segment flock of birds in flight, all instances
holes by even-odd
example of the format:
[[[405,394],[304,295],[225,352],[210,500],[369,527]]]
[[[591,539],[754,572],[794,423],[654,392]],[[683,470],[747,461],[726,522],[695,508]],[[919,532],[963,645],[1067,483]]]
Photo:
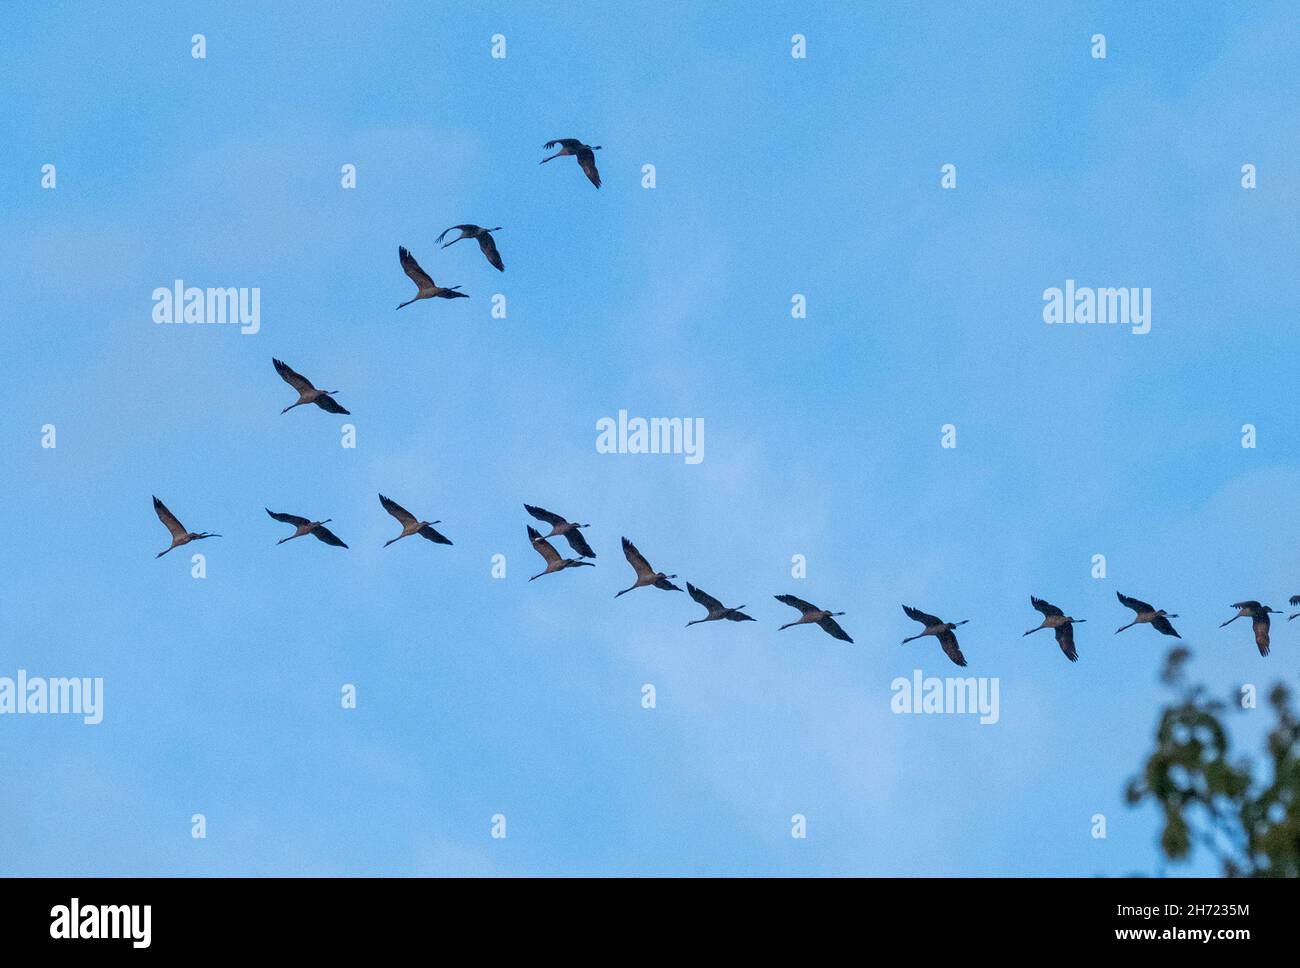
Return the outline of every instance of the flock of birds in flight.
[[[405,247],[399,247],[399,259],[402,269],[417,287],[417,296],[398,305],[398,310],[421,299],[439,298],[447,299],[468,298],[468,294],[460,291],[460,286],[443,287],[438,285]],[[464,239],[475,239],[488,262],[499,271],[504,272],[504,264],[491,232],[501,231],[501,226],[489,228],[473,224],[458,224],[445,230],[434,240],[445,248]],[[602,146],[588,146],[577,139],[567,138],[549,141],[544,146],[545,151],[559,146],[559,152],[541,160],[541,165],[561,156],[574,156],[587,177],[598,190],[601,186],[601,178],[595,163],[594,152]],[[460,234],[446,243],[442,241],[454,230]]]
[[[526,529],[530,544],[545,562],[545,568],[528,581],[571,568],[594,567],[595,552],[581,531],[591,525],[576,523],[538,506],[524,504],[527,514],[551,526],[545,535],[529,524]],[[903,644],[928,636],[935,636],[947,657],[959,667],[968,665],[954,630],[970,621],[946,622],[932,614],[904,604],[905,615],[923,626],[921,633],[902,639]],[[1069,616],[1051,603],[1031,595],[1031,606],[1043,616],[1041,623],[1023,634],[1027,636],[1044,629],[1052,629],[1062,653],[1072,662],[1078,659],[1072,627],[1087,620]],[[652,587],[667,591],[683,591],[673,580],[679,576],[656,570],[628,537],[621,537],[622,550],[636,577],[631,585],[614,593],[616,598],[642,587]],[[799,619],[780,626],[779,630],[814,623],[837,640],[854,642],[835,619],[846,613],[827,610],[790,594],[775,595],[776,600],[801,612]],[[421,520],[381,493],[379,503],[401,526],[402,531],[383,546],[417,534],[436,544],[453,545],[452,541],[433,527],[442,522]],[[278,545],[310,534],[329,546],[349,547],[325,525],[333,519],[316,520],[266,509],[271,519],[294,526],[294,533],[277,541]],[[1133,620],[1115,631],[1116,635],[1137,624],[1148,624],[1164,635],[1180,637],[1169,619],[1178,617],[1141,600],[1117,593],[1118,600],[1135,614]],[[706,609],[706,617],[689,621],[686,626],[721,620],[739,622],[756,620],[742,610],[746,605],[728,606],[688,581],[685,589],[693,600]],[[1259,654],[1269,655],[1270,614],[1282,614],[1254,600],[1232,604],[1237,613],[1219,627],[1243,617],[1250,617]],[[155,512],[171,534],[172,542],[156,558],[193,541],[221,536],[211,532],[189,532],[156,496],[152,498]],[[563,536],[577,557],[563,557],[549,539]],[[1299,595],[1290,597],[1290,605],[1300,605]],[[1299,611],[1288,618],[1300,617]]]
[[[530,544],[545,562],[545,568],[528,581],[571,568],[593,567],[596,554],[580,531],[590,525],[575,523],[542,508],[524,504],[527,514],[551,526],[545,535],[530,525],[526,528]],[[903,643],[934,635],[948,658],[959,667],[968,665],[954,630],[970,621],[946,622],[932,614],[904,604],[905,615],[922,626],[921,633],[902,639]],[[281,360],[272,359],[276,373],[300,395],[284,412],[310,403],[334,415],[351,413],[334,399],[338,390],[320,390]],[[1072,626],[1087,620],[1066,615],[1059,607],[1031,595],[1031,606],[1044,616],[1041,623],[1023,634],[1027,636],[1044,629],[1052,629],[1062,653],[1072,662],[1078,659]],[[780,626],[779,630],[814,623],[837,640],[854,642],[835,619],[846,613],[823,609],[792,594],[775,595],[776,600],[801,612],[798,619]],[[416,296],[398,305],[398,309],[427,298],[469,298],[459,286],[439,287],[405,246],[399,247],[399,264],[418,289]],[[616,598],[639,588],[652,586],[665,591],[682,591],[670,575],[654,569],[629,538],[622,537],[622,552],[637,576],[632,585],[615,593]],[[490,265],[504,273],[504,263],[491,233],[502,230],[466,223],[449,227],[434,240],[444,248],[466,239],[475,239]],[[421,520],[388,497],[379,494],[380,506],[401,525],[401,533],[383,546],[417,534],[436,544],[452,545],[452,541],[433,527],[442,522]],[[333,519],[319,520],[265,509],[273,520],[294,526],[294,533],[277,541],[278,545],[309,534],[331,547],[349,547],[325,525]],[[543,149],[560,149],[539,163],[566,156],[573,156],[588,179],[599,190],[601,181],[594,154],[601,146],[589,146],[574,138],[547,141]],[[711,621],[755,622],[742,605],[729,607],[688,581],[685,590],[708,614],[687,623],[686,627]],[[1282,613],[1251,599],[1231,605],[1238,612],[1219,626],[1223,627],[1242,617],[1250,618],[1260,656],[1269,655],[1270,614]],[[1119,602],[1134,612],[1134,619],[1114,633],[1145,623],[1164,635],[1180,637],[1169,620],[1178,616],[1118,592]],[[172,543],[155,557],[194,541],[221,536],[217,533],[188,531],[156,496],[152,497],[156,514],[171,534]],[[564,558],[547,539],[563,537],[578,557]],[[1300,594],[1288,599],[1292,606],[1300,605]],[[444,243],[452,231],[460,234]]]

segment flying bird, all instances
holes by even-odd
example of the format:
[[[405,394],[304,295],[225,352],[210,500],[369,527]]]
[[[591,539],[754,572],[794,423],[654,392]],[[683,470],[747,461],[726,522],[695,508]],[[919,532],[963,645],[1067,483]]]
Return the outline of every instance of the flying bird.
[[[317,389],[308,379],[299,374],[282,361],[273,358],[274,367],[281,378],[299,393],[298,401],[282,410],[282,414],[298,406],[313,403],[327,412],[346,415],[350,413],[334,400],[332,395],[340,391],[325,391]]]
[[[1148,603],[1129,597],[1117,592],[1117,597],[1122,604],[1136,613],[1134,621],[1116,630],[1115,635],[1136,624],[1148,623],[1161,633],[1179,638],[1181,637],[1168,620],[1179,615],[1167,613],[1164,609],[1156,610]]]
[[[402,268],[408,276],[418,287],[417,297],[398,305],[397,310],[420,299],[435,298],[451,299],[456,298],[468,298],[468,294],[457,291],[462,287],[458,286],[447,288],[438,286],[430,276],[425,272],[407,249],[399,246],[399,257]]]
[[[842,616],[844,612],[834,612],[822,609],[792,595],[786,594],[773,596],[780,602],[799,610],[802,614],[799,620],[780,626],[779,630],[802,624],[816,624],[833,637],[853,644],[853,639],[834,621],[834,616]]]
[[[525,509],[532,517],[550,524],[552,528],[548,534],[540,535],[541,540],[558,536],[564,536],[572,548],[582,557],[593,558],[597,556],[578,529],[589,527],[589,524],[579,524],[568,521],[562,517],[539,507],[524,504]]]
[[[294,534],[277,542],[279,544],[308,534],[312,534],[324,543],[339,547],[345,548],[349,547],[324,525],[332,520],[314,521],[292,514],[272,512],[266,509],[269,516],[278,521],[294,525],[296,530]]]
[[[1269,614],[1283,614],[1279,611],[1275,610],[1256,601],[1246,601],[1233,604],[1231,607],[1238,610],[1237,614],[1220,625],[1221,628],[1241,617],[1250,617],[1257,647],[1262,657],[1270,653],[1270,642],[1269,637],[1270,623]]]
[[[532,527],[528,525],[527,530],[530,542],[547,563],[545,570],[529,578],[529,582],[547,574],[573,567],[584,566],[594,567],[593,563],[577,559],[570,559],[562,558],[552,545],[547,541]]]
[[[159,553],[154,557],[159,558],[175,548],[188,543],[192,541],[221,536],[220,534],[204,532],[199,533],[189,532],[157,497],[153,496],[153,507],[158,517],[171,534],[172,538],[171,546]]]
[[[1040,625],[1023,634],[1026,636],[1044,628],[1054,628],[1056,640],[1062,651],[1071,662],[1077,661],[1078,657],[1073,637],[1072,627],[1074,623],[1087,621],[1067,616],[1058,607],[1031,595],[1031,603],[1034,609],[1043,614],[1044,618]]]
[[[707,609],[707,617],[688,622],[686,626],[725,619],[731,621],[756,621],[751,617],[739,610],[746,606],[726,607],[718,600],[687,581],[687,590],[690,596],[698,603]]]
[[[385,542],[384,547],[411,535],[418,534],[435,543],[441,544],[452,545],[451,541],[432,527],[441,521],[424,521],[418,520],[411,514],[395,502],[380,493],[379,498],[382,507],[402,525],[402,533],[395,538]]]
[[[683,591],[669,580],[677,575],[668,575],[654,570],[645,558],[627,538],[623,536],[622,545],[625,556],[636,572],[637,578],[635,583],[628,588],[616,593],[616,598],[637,588],[652,585],[663,590],[672,590]]]
[[[464,224],[451,227],[445,230],[436,238],[435,242],[440,243],[452,230],[460,230],[459,236],[443,244],[443,249],[465,238],[473,238],[477,239],[481,251],[488,261],[492,265],[499,271],[504,271],[504,265],[493,238],[490,232],[499,231],[502,227],[498,226],[490,229],[471,224]]]
[[[904,644],[931,634],[937,637],[946,655],[958,666],[965,667],[967,662],[960,649],[958,641],[954,633],[954,629],[968,622],[968,620],[952,623],[944,622],[936,616],[921,611],[915,608],[904,605],[903,609],[909,618],[920,623],[924,626],[923,632],[901,640]]]
[[[546,151],[560,145],[560,150],[555,154],[543,159],[540,165],[561,156],[575,156],[582,170],[597,189],[601,188],[601,179],[595,163],[594,151],[601,150],[601,146],[587,146],[577,139],[568,138],[549,141],[543,146]]]

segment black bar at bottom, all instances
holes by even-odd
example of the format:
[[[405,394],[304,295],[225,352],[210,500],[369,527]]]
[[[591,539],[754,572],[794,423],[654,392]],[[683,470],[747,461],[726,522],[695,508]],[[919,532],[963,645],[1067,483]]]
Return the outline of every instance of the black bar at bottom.
[[[1293,937],[1283,920],[1294,903],[1294,885],[1285,882],[1194,879],[687,879],[295,879],[291,878],[137,879],[0,879],[0,928],[7,952],[98,954],[214,954],[275,951],[371,954],[396,944],[475,940],[496,955],[517,945],[521,952],[580,951],[591,945],[611,955],[610,936],[624,935],[629,951],[691,931],[705,948],[762,949],[786,935],[793,942],[848,940],[859,950],[907,937],[923,940],[925,953],[1041,950],[1045,942],[1067,952],[1129,949],[1182,954],[1195,947],[1222,955],[1257,944],[1280,945]]]

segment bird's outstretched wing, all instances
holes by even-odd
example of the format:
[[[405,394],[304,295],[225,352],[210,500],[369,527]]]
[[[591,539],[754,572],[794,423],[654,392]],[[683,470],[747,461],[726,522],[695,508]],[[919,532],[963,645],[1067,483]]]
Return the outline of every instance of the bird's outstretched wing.
[[[306,518],[286,513],[271,512],[268,508],[266,510],[269,516],[278,521],[294,525],[295,527],[309,524],[310,520]]]
[[[944,651],[951,660],[957,665],[963,667],[967,666],[967,662],[961,651],[955,634],[951,630],[947,630],[939,634],[938,638]]]
[[[285,382],[300,392],[315,390],[314,385],[306,378],[295,371],[282,361],[273,357],[273,364],[277,372]]]
[[[1295,595],[1290,597],[1289,604],[1293,606],[1300,605],[1300,595]]]
[[[417,519],[404,508],[382,494],[379,494],[379,499],[384,510],[396,519],[404,526],[415,523]]]
[[[434,281],[420,266],[416,260],[405,247],[399,247],[399,257],[402,268],[411,280],[422,290],[436,288]]]
[[[524,504],[526,512],[535,518],[546,522],[554,526],[559,526],[567,523],[566,519],[558,515],[536,506]]]
[[[558,561],[561,557],[550,543],[542,538],[537,530],[530,526],[527,527],[528,536],[533,547],[549,564]]]
[[[738,610],[733,610],[725,616],[726,619],[732,621],[756,621],[754,618]]]
[[[158,517],[172,535],[177,538],[183,537],[189,532],[160,500],[153,495],[153,506]]]
[[[576,148],[582,144],[578,139],[572,138],[566,138],[562,139],[555,139],[547,142],[544,146],[544,150],[549,150],[559,146],[570,149]]]
[[[622,545],[625,556],[636,572],[639,577],[643,577],[655,574],[654,570],[632,542],[623,536]]]
[[[601,186],[601,178],[595,162],[594,153],[590,150],[581,150],[576,155],[578,163],[583,171],[595,187],[599,189]]]
[[[674,584],[668,578],[663,578],[658,580],[654,583],[654,587],[664,590],[671,590],[682,591],[682,589]]]
[[[1077,661],[1078,657],[1073,637],[1073,623],[1067,623],[1056,627],[1055,632],[1055,638],[1062,651],[1071,662]]]
[[[1117,592],[1117,597],[1122,604],[1138,613],[1149,612],[1156,610],[1149,604],[1140,600],[1126,596],[1121,593]]]
[[[347,548],[348,546],[331,531],[323,525],[316,527],[312,532],[318,539],[327,544],[338,547]]]
[[[581,557],[592,558],[596,557],[596,554],[582,534],[580,530],[575,528],[565,533],[565,537],[573,550],[578,553]]]
[[[692,599],[710,611],[718,610],[722,610],[724,607],[720,601],[700,589],[687,581],[687,589],[688,593]]]
[[[1267,656],[1270,651],[1270,643],[1269,639],[1270,621],[1269,616],[1265,613],[1254,616],[1252,624],[1256,644],[1261,656]]]
[[[904,605],[903,609],[909,618],[921,623],[927,627],[942,624],[941,620],[935,616],[912,607]]]
[[[485,232],[478,237],[479,245],[482,252],[489,262],[499,271],[504,271],[504,265],[494,240],[490,233]]]
[[[1033,607],[1045,616],[1063,616],[1063,611],[1058,607],[1031,595],[1031,603]]]
[[[453,230],[459,230],[462,234],[457,239],[451,240],[454,242],[464,238],[467,233],[471,234],[479,230],[479,226],[470,224],[453,225],[445,230],[436,237],[435,243],[441,243],[446,236]]]
[[[816,606],[806,601],[789,594],[780,595],[774,596],[777,600],[804,613],[810,612],[818,610]]]
[[[424,526],[417,534],[435,543],[450,545],[454,543],[429,525]]]
[[[350,411],[341,406],[334,398],[327,394],[322,394],[314,402],[320,408],[328,412],[338,414],[349,415]]]
[[[832,617],[826,616],[817,623],[822,629],[835,638],[846,642],[853,643],[853,639],[848,635]]]
[[[1163,616],[1159,616],[1152,621],[1153,627],[1165,635],[1181,638],[1179,634],[1174,628],[1167,618]]]

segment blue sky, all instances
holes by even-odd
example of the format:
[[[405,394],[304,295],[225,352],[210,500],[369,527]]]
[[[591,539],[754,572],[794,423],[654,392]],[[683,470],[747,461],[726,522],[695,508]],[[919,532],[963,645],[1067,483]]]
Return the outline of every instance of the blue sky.
[[[1300,211],[1296,10],[1284,3],[1231,12],[1216,4],[940,5],[596,4],[379,4],[353,15],[288,4],[0,6],[2,386],[7,539],[0,546],[1,674],[104,676],[106,719],[0,716],[0,748],[10,780],[0,801],[0,872],[24,874],[1114,874],[1158,870],[1155,815],[1122,804],[1165,697],[1155,679],[1169,640],[1127,623],[1117,589],[1177,612],[1196,675],[1218,692],[1296,678],[1300,628],[1282,623],[1264,660],[1241,622],[1220,632],[1230,601],[1300,594],[1294,266]],[[957,672],[899,611],[903,601],[958,620],[971,675],[1000,677],[1001,722],[890,713],[892,679]],[[191,285],[261,287],[261,331],[153,324],[151,292],[180,278]],[[1042,292],[1065,283],[1152,289],[1152,331],[1043,324]],[[596,453],[595,423],[618,413],[703,418],[706,459]],[[524,501],[589,523],[598,566],[534,581]],[[757,622],[682,627],[703,612],[686,597],[647,589],[613,600],[631,580],[618,539],[628,534],[654,563],[753,613]],[[396,260],[399,243],[470,299],[392,309],[414,293]],[[842,611],[851,646],[811,629],[776,630],[795,615],[770,597],[786,591]],[[1078,665],[1067,664],[1027,603],[1032,592],[1080,616]],[[300,407],[270,365],[276,356],[338,394],[351,419]],[[454,548],[404,540],[375,497],[381,491],[425,517],[441,519]],[[458,221],[500,226],[503,276],[468,243],[439,251],[433,237]],[[567,158],[539,167],[543,141],[572,135],[601,146],[599,193]],[[284,536],[263,507],[332,519],[349,551]],[[191,528],[225,535],[154,560],[167,536],[149,508],[155,493]],[[1253,749],[1263,713],[1237,716],[1236,737]],[[189,577],[192,550],[207,555],[207,579]],[[357,425],[357,449],[338,446],[344,419]],[[358,709],[340,709],[342,684],[358,686]],[[958,166],[957,190],[939,189],[943,164]],[[790,318],[791,294],[807,295],[808,318]],[[790,58],[791,34],[807,35],[807,59]],[[507,295],[507,319],[490,317],[491,294]],[[1259,188],[1241,189],[1244,163],[1258,166]],[[191,34],[206,34],[207,59],[190,57]],[[1088,56],[1095,32],[1107,35],[1106,60]],[[507,36],[506,59],[489,57],[492,34]],[[190,837],[192,814],[207,816],[207,839]],[[57,164],[58,188],[40,188],[45,163]],[[807,839],[789,836],[794,813],[807,816]],[[939,447],[944,423],[957,426],[957,448]],[[504,841],[488,836],[495,813],[508,818]],[[656,685],[657,709],[641,708],[642,684]],[[346,163],[357,165],[358,188],[339,187]]]

